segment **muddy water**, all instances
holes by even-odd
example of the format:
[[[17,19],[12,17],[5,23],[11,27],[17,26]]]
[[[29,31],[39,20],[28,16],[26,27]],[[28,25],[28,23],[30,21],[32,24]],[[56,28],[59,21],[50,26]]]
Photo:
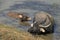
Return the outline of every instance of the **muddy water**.
[[[60,6],[58,5],[47,4],[40,2],[29,2],[31,1],[28,2],[24,1],[24,2],[20,4],[21,3],[17,4],[15,4],[8,7],[10,8],[5,9],[0,11],[0,23],[3,24],[4,24],[15,27],[21,30],[27,31],[30,26],[26,26],[19,24],[19,19],[16,19],[8,16],[7,14],[9,11],[18,12],[22,12],[29,13],[27,15],[33,18],[32,19],[32,20],[28,22],[31,24],[35,13],[40,11],[44,11],[50,13],[54,18],[55,22],[54,33],[52,34],[50,34],[46,36],[42,36],[40,37],[44,40],[60,40],[60,30],[59,32],[60,28]]]

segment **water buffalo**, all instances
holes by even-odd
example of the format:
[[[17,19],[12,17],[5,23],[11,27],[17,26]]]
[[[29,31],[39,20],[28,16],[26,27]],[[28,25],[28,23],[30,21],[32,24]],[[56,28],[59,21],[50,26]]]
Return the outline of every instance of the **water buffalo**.
[[[31,18],[25,15],[21,14],[19,14],[18,17],[20,18],[21,22],[30,21],[31,19]]]
[[[28,32],[36,34],[42,34],[53,33],[54,29],[53,31],[54,27],[54,19],[49,13],[42,11],[37,13],[36,13],[34,17],[33,22],[31,25],[31,28],[28,29]]]
[[[20,12],[22,13],[14,12],[8,12],[8,14],[7,15],[14,18],[19,18],[21,22],[30,21],[32,19],[28,16],[24,14],[26,13]]]

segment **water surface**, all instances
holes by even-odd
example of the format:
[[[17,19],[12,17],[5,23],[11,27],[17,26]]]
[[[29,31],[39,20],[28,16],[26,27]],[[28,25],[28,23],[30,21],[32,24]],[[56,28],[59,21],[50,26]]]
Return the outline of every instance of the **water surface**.
[[[55,20],[55,27],[54,27],[54,33],[49,36],[48,36],[46,38],[44,36],[42,37],[44,40],[46,40],[46,39],[48,40],[60,40],[60,31],[59,30],[60,30],[60,5],[57,4],[47,4],[39,1],[24,1],[22,3],[16,3],[14,5],[9,6],[8,8],[0,11],[0,23],[2,23],[2,24],[6,24],[6,25],[12,26],[17,28],[21,30],[27,31],[30,26],[24,26],[19,24],[19,19],[12,18],[10,17],[7,14],[9,11],[13,11],[13,12],[25,12],[25,13],[28,13],[28,16],[31,16],[33,20],[34,15],[36,12],[43,11],[50,13],[54,17],[54,20]],[[32,23],[32,21],[29,22]],[[48,37],[49,39],[47,39]],[[45,38],[45,39],[44,38]]]

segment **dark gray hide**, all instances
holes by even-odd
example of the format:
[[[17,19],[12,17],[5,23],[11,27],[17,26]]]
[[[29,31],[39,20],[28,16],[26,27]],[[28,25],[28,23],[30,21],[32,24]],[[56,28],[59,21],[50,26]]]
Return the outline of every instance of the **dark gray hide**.
[[[54,20],[52,16],[48,13],[41,11],[43,12],[40,12],[36,14],[35,14],[33,22],[33,26],[29,29],[28,28],[28,32],[36,34],[43,34],[52,33],[54,29],[53,26],[54,28]]]

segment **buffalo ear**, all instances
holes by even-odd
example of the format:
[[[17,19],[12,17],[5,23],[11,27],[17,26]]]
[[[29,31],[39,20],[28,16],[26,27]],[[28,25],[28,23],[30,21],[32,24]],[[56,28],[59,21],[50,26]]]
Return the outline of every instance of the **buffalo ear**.
[[[31,20],[31,17],[28,17],[27,20]]]
[[[23,15],[18,15],[19,18],[23,18]]]
[[[33,27],[33,23],[32,22],[31,27]]]

